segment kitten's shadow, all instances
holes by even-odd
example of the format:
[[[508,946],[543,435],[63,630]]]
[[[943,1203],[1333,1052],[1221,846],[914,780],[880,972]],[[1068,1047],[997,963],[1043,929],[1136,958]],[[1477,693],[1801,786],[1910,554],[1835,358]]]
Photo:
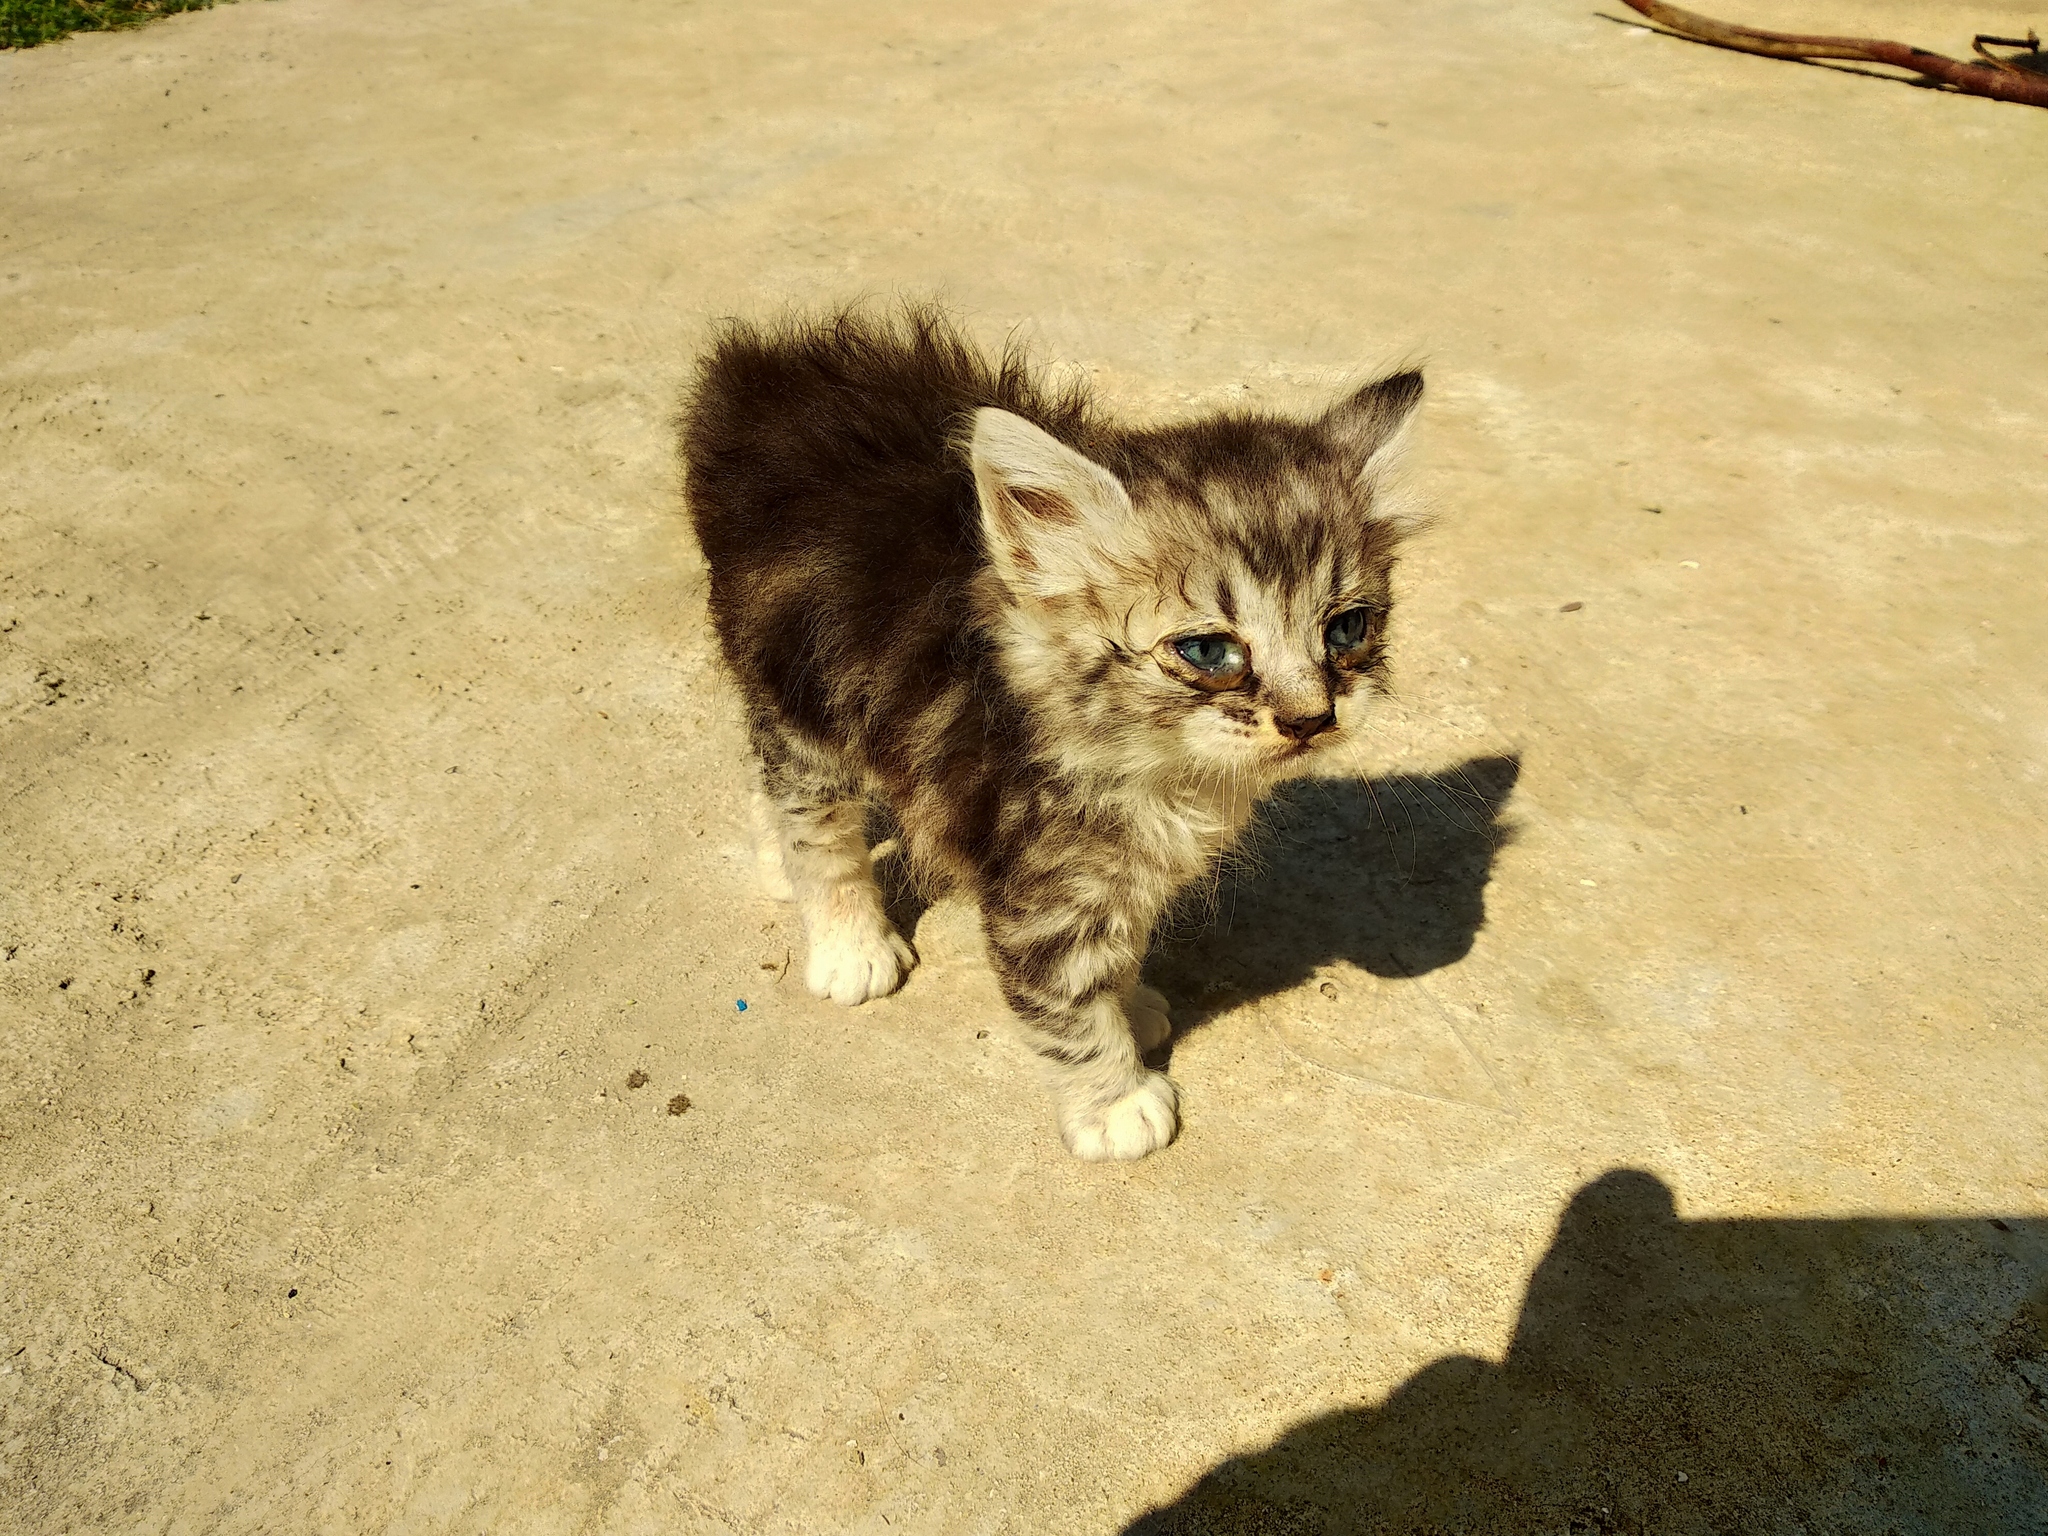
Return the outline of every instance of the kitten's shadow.
[[[1287,787],[1263,810],[1258,829],[1229,861],[1213,889],[1189,894],[1161,926],[1144,973],[1170,1000],[1176,1039],[1238,1004],[1301,986],[1320,968],[1341,960],[1388,978],[1421,976],[1464,958],[1484,920],[1484,895],[1495,853],[1512,835],[1501,813],[1520,775],[1517,755],[1475,758],[1443,773],[1353,780],[1307,780]],[[884,849],[875,869],[891,921],[912,941],[930,901],[910,879],[901,857]],[[869,831],[873,842],[896,836],[896,828],[879,811]]]
[[[1342,960],[1385,978],[1418,977],[1464,958],[1484,920],[1484,894],[1495,854],[1512,834],[1501,813],[1520,775],[1518,755],[1476,758],[1443,773],[1356,780],[1310,780],[1287,787],[1262,814],[1262,827],[1209,893],[1194,893],[1162,928],[1145,974],[1172,1004],[1176,1038],[1236,1005],[1302,985],[1321,967]]]

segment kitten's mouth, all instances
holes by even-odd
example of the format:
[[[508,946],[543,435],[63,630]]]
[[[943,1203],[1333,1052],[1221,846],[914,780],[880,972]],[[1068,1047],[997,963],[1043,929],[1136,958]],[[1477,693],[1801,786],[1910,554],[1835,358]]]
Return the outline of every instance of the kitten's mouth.
[[[1332,733],[1325,733],[1308,739],[1287,741],[1281,745],[1275,754],[1274,760],[1281,763],[1294,762],[1317,751],[1329,741]]]

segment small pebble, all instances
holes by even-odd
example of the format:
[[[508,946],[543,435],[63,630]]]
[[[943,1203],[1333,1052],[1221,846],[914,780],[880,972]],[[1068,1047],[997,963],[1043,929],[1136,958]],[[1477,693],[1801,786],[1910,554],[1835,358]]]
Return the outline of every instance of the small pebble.
[[[626,1081],[627,1089],[637,1089],[645,1086],[649,1080],[648,1075],[644,1070],[636,1069],[628,1074]]]
[[[1683,1484],[1688,1482],[1689,1478],[1687,1473],[1680,1471],[1676,1476],[1677,1482]]]
[[[1565,613],[1570,613],[1580,611],[1584,605],[1582,601],[1575,600],[1563,604],[1559,611]]]

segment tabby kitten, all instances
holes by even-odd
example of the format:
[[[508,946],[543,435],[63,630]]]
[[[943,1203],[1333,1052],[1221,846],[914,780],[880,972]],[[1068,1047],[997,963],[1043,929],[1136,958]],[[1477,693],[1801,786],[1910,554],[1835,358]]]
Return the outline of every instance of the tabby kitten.
[[[1065,1145],[1080,1158],[1138,1159],[1176,1133],[1176,1088],[1140,1059],[1170,1034],[1166,999],[1138,979],[1154,923],[1180,887],[1211,869],[1270,785],[1306,770],[1352,723],[1378,685],[1399,521],[1383,485],[1397,439],[1423,391],[1419,372],[1402,372],[1362,388],[1311,422],[1230,410],[1176,426],[1129,431],[1103,420],[1080,387],[1035,379],[1014,349],[989,362],[934,309],[914,306],[893,322],[851,312],[770,329],[731,323],[703,359],[680,419],[690,510],[709,567],[711,620],[745,697],[765,795],[762,863],[772,891],[795,899],[809,940],[808,987],[847,1006],[894,991],[916,959],[883,910],[864,831],[870,802],[886,802],[921,881],[962,886],[978,897],[995,974],[1046,1067]]]

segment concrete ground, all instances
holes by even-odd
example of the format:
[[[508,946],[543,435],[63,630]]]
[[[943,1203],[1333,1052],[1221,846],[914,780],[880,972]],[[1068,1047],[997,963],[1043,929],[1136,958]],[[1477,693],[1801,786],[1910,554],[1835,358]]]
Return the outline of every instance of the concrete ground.
[[[1659,39],[1596,4],[749,5],[279,0],[0,58],[0,1528],[25,1532],[2027,1531],[2048,1529],[2048,623],[2045,113]],[[903,291],[942,293],[989,339],[1017,330],[1138,417],[1238,400],[1307,408],[1376,366],[1424,358],[1431,382],[1415,473],[1442,520],[1404,568],[1396,701],[1345,779],[1282,806],[1258,860],[1170,934],[1152,973],[1179,1007],[1180,1141],[1135,1167],[1068,1160],[958,904],[923,913],[907,990],[852,1014],[806,996],[792,918],[751,883],[741,733],[706,639],[702,567],[680,517],[667,414],[712,318]],[[2037,18],[2022,4],[1755,0],[1735,19],[1896,36],[1949,50]]]

